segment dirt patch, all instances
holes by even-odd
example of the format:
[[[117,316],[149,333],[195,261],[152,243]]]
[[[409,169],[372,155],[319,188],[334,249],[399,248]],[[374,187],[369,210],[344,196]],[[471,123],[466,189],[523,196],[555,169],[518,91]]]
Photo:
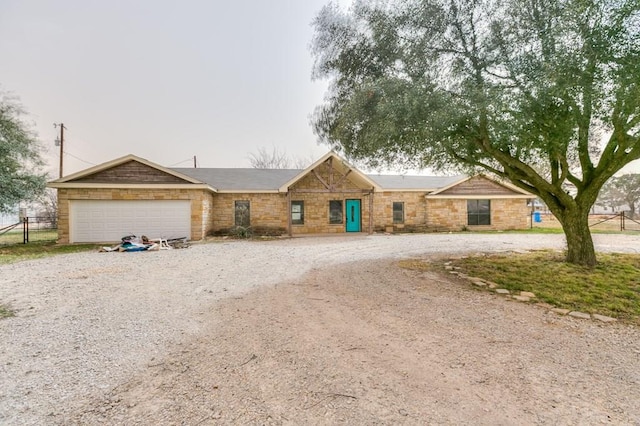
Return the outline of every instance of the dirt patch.
[[[86,401],[82,409],[65,416],[60,422],[78,424],[417,424],[640,424],[640,400],[636,395],[640,384],[640,334],[637,328],[618,324],[606,325],[562,317],[535,306],[510,301],[493,294],[473,289],[468,283],[431,272],[400,269],[395,261],[358,261],[312,271],[299,280],[260,289],[212,304],[203,321],[207,326],[195,337],[171,348],[168,356],[151,360],[146,368],[108,393],[103,399]]]

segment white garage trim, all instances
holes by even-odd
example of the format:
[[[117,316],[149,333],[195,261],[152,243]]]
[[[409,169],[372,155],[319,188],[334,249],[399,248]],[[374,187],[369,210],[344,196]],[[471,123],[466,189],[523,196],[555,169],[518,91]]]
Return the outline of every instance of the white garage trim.
[[[186,237],[190,238],[191,204],[190,200],[70,200],[70,242],[118,242],[124,236],[133,234],[139,236],[144,235],[150,238],[175,238]]]

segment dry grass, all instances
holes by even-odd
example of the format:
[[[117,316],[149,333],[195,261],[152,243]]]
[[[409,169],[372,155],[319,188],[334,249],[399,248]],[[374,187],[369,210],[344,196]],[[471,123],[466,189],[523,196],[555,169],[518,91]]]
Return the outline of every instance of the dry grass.
[[[0,264],[5,264],[25,260],[40,258],[53,255],[62,254],[73,253],[92,250],[98,250],[99,246],[94,244],[64,245],[60,245],[56,244],[55,240],[47,240],[43,241],[32,242],[25,244],[16,244],[8,246],[0,246]]]
[[[566,263],[562,253],[547,251],[539,251],[526,254],[495,255],[452,260],[452,264],[460,268],[463,273],[492,281],[511,291],[529,291],[535,293],[539,300],[558,307],[577,311],[607,315],[640,325],[640,255],[622,254],[599,254],[599,264],[592,269]]]

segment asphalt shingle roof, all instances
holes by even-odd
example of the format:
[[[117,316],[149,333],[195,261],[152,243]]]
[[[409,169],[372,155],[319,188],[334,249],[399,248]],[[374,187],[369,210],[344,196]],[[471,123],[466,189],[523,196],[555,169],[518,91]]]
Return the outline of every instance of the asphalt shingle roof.
[[[245,168],[170,168],[172,170],[188,176],[207,184],[216,189],[226,191],[263,191],[276,190],[302,172],[304,169],[267,169]],[[433,191],[444,187],[463,179],[466,176],[414,176],[392,175],[368,175],[366,176],[378,184],[382,189],[391,190],[426,190]]]
[[[372,180],[376,182],[382,189],[397,190],[429,190],[433,191],[445,187],[461,180],[466,176],[414,176],[391,175],[366,175]]]
[[[211,186],[219,190],[241,191],[254,190],[258,191],[271,190],[276,190],[303,171],[299,169],[267,169],[245,168],[170,168],[175,171],[196,179]]]

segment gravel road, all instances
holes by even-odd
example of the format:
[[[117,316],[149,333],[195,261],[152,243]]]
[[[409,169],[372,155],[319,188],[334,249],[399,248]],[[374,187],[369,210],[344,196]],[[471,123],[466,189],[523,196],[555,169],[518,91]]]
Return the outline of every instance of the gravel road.
[[[359,395],[336,392],[300,415],[287,410],[286,400],[232,404],[232,396],[241,394],[240,387],[202,412],[194,409],[203,405],[190,397],[181,405],[162,404],[179,388],[192,397],[198,393],[196,383],[223,361],[238,366],[259,348],[248,349],[245,337],[255,333],[254,342],[263,342],[260,351],[274,355],[273,341],[298,342],[287,353],[297,353],[296,365],[307,363],[305,377],[286,373],[297,371],[290,363],[274,359],[272,367],[282,381],[291,380],[299,398],[309,397],[300,386],[319,368],[323,371],[337,365],[328,346],[313,347],[314,358],[329,364],[309,367],[309,332],[316,343],[346,337],[348,332],[325,319],[324,325],[314,324],[296,334],[301,321],[288,315],[305,304],[296,300],[292,289],[306,282],[306,300],[336,299],[336,292],[350,293],[331,308],[363,312],[359,319],[369,334],[393,345],[399,337],[386,327],[394,317],[402,324],[402,333],[422,333],[426,324],[405,318],[414,318],[416,282],[426,277],[408,276],[388,262],[396,259],[462,253],[506,251],[565,247],[562,235],[502,234],[432,234],[313,237],[256,242],[228,240],[196,245],[184,250],[131,253],[80,253],[0,266],[0,301],[15,310],[17,316],[0,321],[0,424],[144,424],[245,423],[264,424],[329,423],[421,423],[428,417],[433,424],[473,423],[472,415],[482,423],[518,424],[518,410],[526,410],[528,423],[553,424],[585,424],[605,422],[640,424],[638,394],[640,387],[640,336],[636,328],[620,325],[599,325],[564,317],[549,319],[542,309],[530,306],[514,309],[514,303],[429,276],[426,280],[434,287],[420,294],[426,298],[440,297],[437,312],[464,312],[464,321],[483,320],[487,306],[500,311],[492,323],[499,328],[527,322],[527,315],[534,317],[522,340],[522,350],[542,355],[548,348],[539,341],[557,345],[558,355],[541,368],[555,381],[565,381],[570,393],[538,400],[556,401],[556,413],[536,414],[535,401],[525,403],[508,395],[527,392],[527,387],[509,394],[509,380],[492,381],[502,400],[466,411],[453,402],[461,393],[460,388],[441,386],[438,391],[448,395],[428,400],[432,411],[417,409],[405,395],[423,396],[420,383],[435,380],[415,371],[433,368],[434,357],[395,361],[407,363],[406,375],[418,377],[412,387],[393,393],[388,406],[364,405],[363,389],[349,390]],[[594,235],[597,251],[636,252],[640,249],[640,235]],[[495,348],[463,333],[454,345],[468,352],[476,349],[479,359],[491,358]],[[240,376],[229,376],[229,390],[241,383],[282,395],[281,388],[267,386],[274,378]],[[593,361],[582,351],[594,351],[593,358],[613,369],[608,376],[593,375],[590,383],[575,373],[574,368],[594,369]],[[398,312],[387,306],[389,321],[373,328],[371,308],[394,299]],[[372,355],[368,381],[383,377],[391,359],[378,360]],[[264,324],[288,318],[291,335],[282,335]],[[181,379],[173,370],[185,364],[201,376]],[[389,294],[386,288],[400,279],[413,284],[398,293]],[[161,365],[171,384],[154,382],[154,368]],[[327,304],[307,306],[319,318],[328,314]],[[226,342],[225,351],[212,352],[211,339]],[[574,359],[569,376],[558,354]],[[332,272],[348,279],[324,285]],[[326,414],[340,397],[347,405]],[[519,371],[505,366],[504,373],[515,380]],[[483,380],[488,381],[501,372],[487,370]],[[470,296],[474,303],[454,307],[455,301],[469,301]],[[592,338],[592,348],[579,337],[586,335]],[[623,398],[622,391],[635,392],[636,397]],[[240,415],[250,407],[260,407],[244,417]],[[473,365],[458,355],[456,363]],[[245,311],[251,305],[251,315],[232,314]],[[448,327],[460,320],[454,314]],[[486,394],[480,398],[492,402],[492,395]],[[345,325],[342,315],[333,321]],[[561,324],[549,331],[547,324]],[[442,354],[454,349],[441,347]],[[156,383],[155,393],[147,387]],[[148,394],[159,398],[149,402]]]

